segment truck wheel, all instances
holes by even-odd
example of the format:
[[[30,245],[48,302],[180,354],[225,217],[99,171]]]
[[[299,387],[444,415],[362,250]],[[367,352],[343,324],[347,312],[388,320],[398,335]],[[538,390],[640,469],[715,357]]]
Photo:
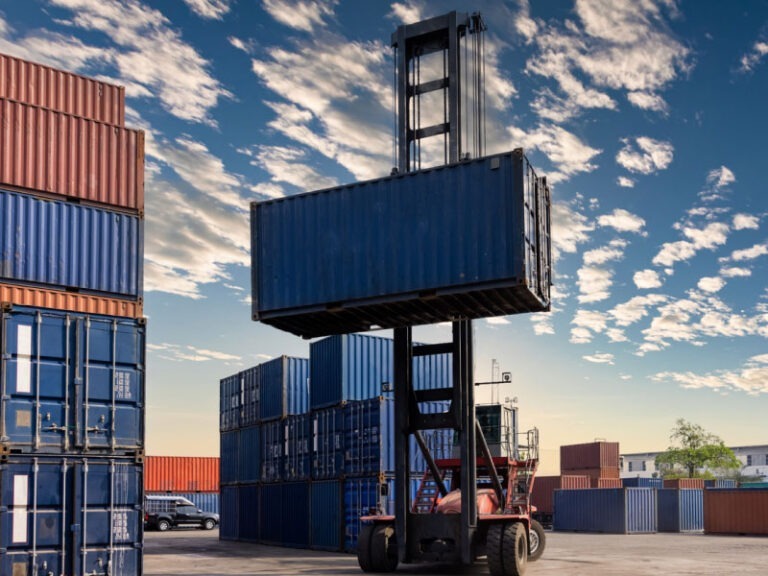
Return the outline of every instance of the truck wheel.
[[[520,522],[512,522],[505,525],[502,541],[502,557],[504,568],[504,576],[523,576],[526,570],[528,555],[528,545],[525,526]]]
[[[546,536],[542,526],[537,520],[531,520],[531,525],[529,533],[530,542],[528,560],[532,562],[535,561],[541,557],[544,551],[546,544]]]
[[[382,524],[376,525],[371,535],[370,544],[370,553],[374,572],[386,573],[395,571],[398,564],[398,550],[395,535],[395,530],[393,525],[387,525]]]
[[[489,570],[491,576],[505,576],[502,558],[502,541],[504,525],[497,523],[490,526],[488,530],[486,542],[486,551]]]
[[[167,531],[171,528],[169,521],[164,519],[162,519],[158,521],[157,525],[157,529],[162,532]]]
[[[203,524],[203,528],[206,530],[211,530],[215,527],[216,523],[213,519],[206,519]]]
[[[373,572],[373,563],[371,555],[371,538],[375,526],[372,524],[364,524],[361,528],[358,538],[357,547],[357,555],[360,568],[365,572]]]

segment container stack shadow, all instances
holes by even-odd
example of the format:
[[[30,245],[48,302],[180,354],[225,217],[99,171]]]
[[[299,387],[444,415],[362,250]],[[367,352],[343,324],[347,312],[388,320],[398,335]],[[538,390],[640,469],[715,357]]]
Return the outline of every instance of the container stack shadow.
[[[93,574],[132,575],[142,573],[142,513],[145,383],[145,323],[142,313],[143,264],[144,132],[125,127],[124,88],[0,54],[0,273],[1,331],[0,456],[0,574]]]
[[[220,380],[221,403],[221,538],[300,548],[355,552],[360,528],[359,517],[377,511],[388,513],[393,510],[394,487],[393,340],[364,334],[333,336],[311,343],[309,359],[281,357]],[[414,358],[413,372],[415,389],[432,389],[452,386],[452,354]],[[425,431],[425,441],[436,458],[452,457],[453,433],[448,430]],[[411,445],[411,493],[414,497],[427,466],[414,440]],[[422,403],[422,411],[442,412],[448,409],[446,401]]]

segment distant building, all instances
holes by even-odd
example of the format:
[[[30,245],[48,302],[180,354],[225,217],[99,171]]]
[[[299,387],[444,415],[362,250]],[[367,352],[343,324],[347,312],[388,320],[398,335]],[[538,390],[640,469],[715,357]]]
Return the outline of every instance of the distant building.
[[[735,455],[742,462],[741,474],[747,476],[759,476],[768,482],[768,444],[762,445],[731,447]],[[621,477],[652,477],[659,474],[655,464],[655,459],[661,452],[649,452],[645,453],[621,454]]]

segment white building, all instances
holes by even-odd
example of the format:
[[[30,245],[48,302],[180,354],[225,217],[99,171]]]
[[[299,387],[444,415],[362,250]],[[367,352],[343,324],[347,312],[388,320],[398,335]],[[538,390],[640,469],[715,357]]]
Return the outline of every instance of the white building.
[[[730,447],[742,464],[741,474],[747,476],[762,476],[764,481],[768,481],[768,444],[751,446]],[[621,454],[621,477],[652,477],[659,474],[655,464],[655,459],[661,452],[649,452],[645,453]]]

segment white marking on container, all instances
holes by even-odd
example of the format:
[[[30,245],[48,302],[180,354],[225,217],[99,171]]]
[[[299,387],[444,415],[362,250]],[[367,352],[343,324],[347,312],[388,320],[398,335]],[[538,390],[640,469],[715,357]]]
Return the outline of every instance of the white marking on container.
[[[32,326],[20,325],[17,328],[17,375],[16,388],[17,392],[26,393],[31,392],[31,365],[32,343]]]
[[[27,542],[28,524],[28,512],[27,508],[28,504],[28,475],[14,475],[13,504],[14,507],[12,515],[12,541],[15,543]]]

